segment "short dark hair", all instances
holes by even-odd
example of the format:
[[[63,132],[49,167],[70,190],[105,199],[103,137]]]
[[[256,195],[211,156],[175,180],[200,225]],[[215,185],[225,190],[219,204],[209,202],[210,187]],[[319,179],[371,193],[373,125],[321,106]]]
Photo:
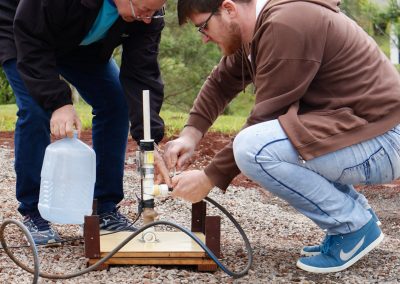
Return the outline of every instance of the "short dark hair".
[[[186,23],[188,18],[194,13],[201,13],[216,12],[222,4],[224,0],[178,0],[177,9],[179,25],[182,25]],[[247,3],[251,2],[253,0],[233,0],[234,2],[238,2]]]

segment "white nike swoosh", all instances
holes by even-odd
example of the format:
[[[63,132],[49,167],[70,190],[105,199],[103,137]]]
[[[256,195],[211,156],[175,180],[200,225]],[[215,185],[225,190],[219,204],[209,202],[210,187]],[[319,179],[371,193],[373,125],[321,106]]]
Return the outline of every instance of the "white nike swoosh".
[[[346,253],[343,250],[343,248],[340,252],[340,258],[342,261],[346,261],[350,259],[360,248],[363,244],[365,239],[365,235],[357,244],[353,249]]]

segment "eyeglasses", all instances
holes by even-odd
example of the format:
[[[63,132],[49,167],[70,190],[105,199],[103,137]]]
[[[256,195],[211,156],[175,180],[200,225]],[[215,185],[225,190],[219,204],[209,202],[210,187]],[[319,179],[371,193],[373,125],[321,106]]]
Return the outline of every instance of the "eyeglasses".
[[[203,35],[207,35],[205,29],[206,31],[208,23],[211,18],[217,11],[217,10],[213,11],[212,11],[210,15],[205,21],[203,24],[198,27],[198,32],[202,33]]]
[[[151,16],[136,16],[132,2],[132,0],[129,0],[130,7],[132,14],[135,19],[140,19],[144,20],[149,19],[157,19],[164,18],[165,16],[165,6],[162,6],[162,7],[159,14]]]

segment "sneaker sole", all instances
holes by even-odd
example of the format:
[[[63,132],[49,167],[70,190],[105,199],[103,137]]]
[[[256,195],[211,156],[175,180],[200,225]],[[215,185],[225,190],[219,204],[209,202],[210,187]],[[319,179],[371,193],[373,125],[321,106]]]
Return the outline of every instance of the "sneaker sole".
[[[108,234],[116,233],[116,231],[112,231],[100,229],[99,233],[101,234],[99,235]]]
[[[61,242],[51,242],[49,243],[44,244],[40,245],[43,246],[47,248],[50,247],[60,247],[62,245]]]
[[[379,237],[367,247],[353,258],[341,266],[332,267],[326,268],[321,268],[310,266],[304,264],[298,260],[296,264],[297,267],[301,269],[309,272],[318,273],[325,273],[338,272],[343,270],[349,267],[359,260],[380,244],[384,238],[384,234],[382,232]]]
[[[62,245],[61,242],[62,240],[60,239],[59,241],[53,240],[48,241],[50,242],[34,242],[35,244],[35,246],[52,247],[57,247]],[[29,243],[28,239],[24,236],[24,240],[28,243]]]

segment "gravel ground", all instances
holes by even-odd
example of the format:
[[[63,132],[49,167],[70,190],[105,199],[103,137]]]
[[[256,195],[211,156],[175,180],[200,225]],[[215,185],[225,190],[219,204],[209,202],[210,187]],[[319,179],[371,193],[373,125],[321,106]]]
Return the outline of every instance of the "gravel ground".
[[[302,246],[317,243],[323,238],[323,233],[310,221],[290,208],[287,204],[258,188],[229,187],[226,194],[221,194],[217,189],[213,190],[210,196],[228,209],[239,222],[247,234],[254,250],[254,262],[249,274],[242,278],[234,280],[219,269],[213,273],[198,272],[192,267],[162,266],[115,266],[106,271],[95,271],[73,279],[56,281],[40,278],[39,283],[289,283],[400,283],[400,184],[395,183],[372,188],[359,187],[368,197],[383,223],[382,229],[386,237],[380,246],[349,269],[343,272],[321,275],[306,273],[296,268],[295,264]],[[70,273],[86,267],[82,241],[76,241],[59,247],[47,248],[39,247],[42,271],[52,273]],[[15,175],[13,169],[13,153],[10,145],[0,145],[0,222],[6,218],[21,219],[16,210],[17,204],[14,191],[15,185]],[[243,268],[247,260],[242,241],[232,225],[224,218],[222,222],[222,244],[223,262],[231,269],[237,271]],[[162,220],[169,220],[190,227],[190,204],[182,201],[167,198],[157,201],[156,206]],[[0,249],[0,283],[32,283],[32,275],[19,268]],[[129,165],[132,159],[127,159],[128,169],[125,174],[124,187],[126,191],[126,199],[121,202],[121,211],[131,217],[135,217],[136,208],[135,193],[139,193],[138,178]],[[55,225],[63,238],[72,238],[77,236],[78,227],[71,225]],[[20,233],[11,227],[7,232],[10,246],[24,244]],[[28,264],[32,258],[27,249],[17,249],[15,254]],[[219,213],[210,209],[211,216]]]

